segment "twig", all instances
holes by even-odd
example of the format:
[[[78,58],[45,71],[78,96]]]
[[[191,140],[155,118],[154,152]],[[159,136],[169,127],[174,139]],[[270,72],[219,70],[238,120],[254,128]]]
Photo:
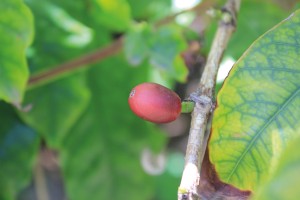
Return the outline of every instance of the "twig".
[[[121,37],[108,46],[95,51],[95,52],[90,53],[82,56],[78,58],[67,62],[50,69],[50,70],[42,72],[42,73],[31,76],[28,82],[28,86],[31,87],[34,85],[40,84],[40,83],[61,75],[68,72],[81,68],[87,67],[87,65],[92,64],[103,59],[113,55],[117,53],[121,50],[123,38]]]
[[[121,50],[123,46],[123,42],[124,38],[120,36],[120,38],[112,43],[106,47],[97,50],[93,52],[79,57],[71,60],[59,65],[53,67],[48,70],[31,76],[28,82],[28,88],[31,88],[42,83],[43,83],[67,73],[78,69],[88,67],[88,65],[98,62],[110,56],[117,54]],[[215,0],[207,0],[192,8],[178,12],[161,20],[154,24],[155,27],[159,27],[166,24],[172,22],[179,15],[186,12],[202,12],[206,10],[215,4]]]
[[[177,16],[184,13],[189,12],[201,13],[205,13],[205,11],[209,10],[215,3],[216,5],[216,0],[205,0],[193,7],[185,10],[183,10],[179,12],[172,15],[168,16],[165,18],[161,20],[156,23],[155,22],[155,27],[159,27],[174,21]]]
[[[201,195],[197,190],[200,180],[200,174],[203,158],[206,150],[207,142],[209,135],[207,130],[207,124],[210,114],[213,109],[213,97],[217,72],[224,52],[230,38],[236,27],[236,18],[240,5],[240,0],[228,0],[222,11],[223,13],[208,57],[207,62],[198,87],[198,90],[190,95],[190,97],[196,104],[192,116],[191,126],[189,134],[189,138],[187,146],[185,161],[185,166],[178,192],[178,200],[197,200],[201,199]]]

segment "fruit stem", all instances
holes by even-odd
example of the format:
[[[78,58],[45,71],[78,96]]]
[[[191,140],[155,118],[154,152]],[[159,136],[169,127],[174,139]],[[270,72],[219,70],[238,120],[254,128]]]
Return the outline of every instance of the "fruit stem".
[[[193,111],[195,104],[195,102],[190,100],[183,100],[181,103],[181,113],[191,113]]]

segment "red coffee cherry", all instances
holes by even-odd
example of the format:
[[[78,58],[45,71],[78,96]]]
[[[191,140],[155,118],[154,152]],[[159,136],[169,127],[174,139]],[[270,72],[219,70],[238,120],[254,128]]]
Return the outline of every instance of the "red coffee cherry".
[[[180,98],[176,93],[169,89],[161,85],[154,83],[143,83],[133,88],[129,96],[128,102],[131,109],[136,115],[148,121],[156,123],[167,123],[173,121],[180,115],[181,111],[181,102]]]

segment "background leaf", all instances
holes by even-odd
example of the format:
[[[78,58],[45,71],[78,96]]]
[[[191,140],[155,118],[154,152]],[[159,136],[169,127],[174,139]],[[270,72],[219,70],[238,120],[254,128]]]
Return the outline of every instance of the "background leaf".
[[[165,78],[174,79],[180,82],[185,82],[188,74],[188,69],[184,62],[183,58],[181,54],[187,47],[187,42],[184,37],[182,32],[179,27],[173,26],[168,26],[160,28],[156,30],[151,29],[151,27],[145,23],[142,23],[135,26],[131,31],[127,33],[125,40],[124,51],[127,59],[130,64],[135,65],[139,65],[147,56],[151,65],[162,74]]]
[[[32,89],[27,92],[25,101],[26,105],[32,104],[32,109],[26,113],[20,113],[23,119],[43,137],[48,147],[58,150],[62,168],[67,195],[70,199],[100,198],[107,199],[111,197],[118,199],[131,198],[148,199],[155,195],[155,177],[149,175],[145,172],[140,162],[141,152],[145,147],[149,147],[156,152],[160,152],[165,144],[166,138],[155,126],[147,123],[135,116],[129,109],[127,99],[131,88],[137,84],[148,80],[150,68],[146,65],[136,69],[130,67],[121,55],[105,61],[90,70],[80,71],[75,74],[66,74],[62,79],[50,80],[51,82]],[[32,73],[37,73],[84,53],[92,49],[99,48],[109,43],[114,36],[112,28],[104,26],[96,19],[92,19],[92,10],[87,12],[80,2],[75,2],[71,5],[66,2],[42,2],[31,0],[29,4],[33,11],[37,20],[36,28],[39,33],[32,48],[32,53],[30,57],[30,66]],[[76,28],[86,30],[86,24],[93,28],[91,42],[79,48],[64,42],[74,33],[68,30],[67,25],[75,22],[79,24]],[[86,19],[82,18],[78,13],[86,12]],[[85,188],[78,191],[78,187]],[[137,189],[140,193],[137,197]],[[142,183],[147,183],[145,187]]]
[[[34,15],[35,20],[35,30],[40,34],[36,34],[35,39],[28,55],[28,60],[31,74],[33,75],[54,67],[68,60],[73,59],[84,52],[103,45],[109,41],[108,31],[104,28],[100,26],[101,32],[101,37],[94,38],[93,35],[95,31],[91,30],[75,18],[77,13],[81,13],[85,12],[84,8],[80,6],[79,0],[72,4],[77,9],[75,13],[69,13],[61,7],[53,3],[46,0],[42,2],[37,0],[27,0],[30,1],[27,3],[30,7]],[[83,39],[78,38],[75,45],[70,44],[71,38],[78,34],[87,31],[86,35],[82,35]],[[86,15],[92,25],[95,21],[91,20],[89,15]],[[82,41],[81,45],[78,44],[79,41]],[[84,40],[87,36],[88,41]]]
[[[130,5],[133,18],[139,21],[139,20],[148,21],[152,21],[157,20],[163,17],[169,15],[167,14],[171,12],[172,1],[170,0],[151,0],[153,1],[145,0],[127,0]]]
[[[49,147],[57,149],[63,144],[61,143],[65,136],[73,126],[88,105],[90,98],[90,91],[86,84],[86,75],[84,71],[80,71],[74,74],[66,74],[63,79],[55,80],[42,86],[30,90],[26,93],[25,100],[25,105],[30,105],[33,107],[26,113],[20,113],[23,119],[42,136]],[[29,58],[30,66],[32,74],[35,74],[50,68],[75,57],[90,49],[108,42],[108,33],[106,29],[101,29],[102,38],[89,38],[94,43],[88,43],[78,48],[65,42],[68,38],[72,37],[73,33],[71,24],[73,24],[78,32],[87,30],[87,26],[83,25],[70,14],[63,9],[52,2],[31,0],[28,4],[33,11],[35,18],[38,19],[35,24],[35,28],[40,34],[37,35],[32,47],[32,53]],[[76,13],[84,12],[84,7],[80,7],[80,2],[76,2],[73,6],[78,9]],[[50,26],[51,29],[45,28]]]
[[[149,48],[149,43],[148,38],[153,36],[153,32],[147,23],[140,23],[135,25],[134,25],[130,31],[126,34],[124,45],[124,51],[126,58],[130,64],[134,65],[135,66],[141,64],[141,63],[149,54],[150,49]]]
[[[0,99],[16,104],[21,103],[29,74],[26,61],[25,51],[31,42],[33,37],[33,20],[32,15],[30,11],[21,0],[4,0],[0,2],[0,8],[2,12],[0,20],[0,42],[2,47],[0,51]]]
[[[109,1],[105,0],[93,0],[92,13],[96,20],[97,20],[104,26],[116,31],[123,31],[127,29],[131,23],[131,18],[130,7],[126,0],[113,0]]]
[[[298,42],[300,39],[300,12],[298,11],[287,19],[258,39],[237,62],[230,73],[218,95],[218,107],[215,112],[213,122],[213,130],[209,144],[210,158],[215,167],[222,181],[232,184],[240,189],[249,190],[254,190],[258,184],[265,180],[269,173],[273,168],[276,160],[289,141],[293,140],[300,133],[297,129],[297,124],[300,123],[300,83],[299,58],[300,50]]]
[[[225,56],[233,57],[234,59],[238,59],[247,49],[256,39],[289,15],[292,12],[284,9],[280,6],[267,0],[243,0],[238,16],[237,27],[236,31],[233,35],[229,42],[228,47],[225,52]],[[210,47],[212,41],[217,27],[216,21],[213,21],[207,29],[205,35],[205,39],[204,48],[207,52]]]
[[[227,55],[230,55],[237,59],[241,56],[244,51],[250,46],[253,41],[263,34],[272,27],[277,24],[283,19],[287,17],[291,13],[274,3],[273,4],[267,1],[251,0],[245,0],[241,5],[241,9],[238,18],[237,30],[230,41],[229,46],[226,52]],[[255,12],[252,11],[255,10]]]
[[[68,134],[61,149],[62,168],[69,198],[74,200],[89,199],[96,197],[100,199],[150,199],[154,192],[154,178],[145,173],[140,163],[141,151],[147,146],[156,151],[159,152],[165,143],[165,136],[155,129],[153,125],[143,121],[132,114],[127,103],[128,96],[131,88],[147,77],[148,68],[130,68],[124,64],[124,60],[118,57],[114,57],[105,61],[91,69],[88,75],[88,80],[89,86],[92,92],[92,98],[88,108]],[[118,69],[118,73],[111,73],[111,67]],[[109,74],[109,79],[103,78]],[[82,190],[78,190],[79,187],[86,189]]]
[[[25,104],[32,106],[28,112],[20,114],[25,121],[42,135],[46,141],[47,145],[52,148],[59,148],[64,137],[69,130],[78,119],[81,114],[86,108],[90,98],[90,92],[86,86],[84,74],[80,73],[47,85],[42,88],[38,88],[26,93]]]
[[[8,105],[0,101],[0,119],[1,123],[0,130],[0,193],[0,199],[11,200],[16,199],[18,192],[22,189],[28,184],[31,179],[32,168],[39,148],[39,143],[40,141],[38,135],[33,130],[22,123],[18,118],[16,114],[12,108]]]
[[[182,53],[187,47],[186,41],[181,33],[177,31],[175,26],[170,26],[168,27],[163,27],[157,30],[155,37],[151,38],[150,45],[150,61],[151,65],[159,69],[162,73],[175,79],[181,82],[185,82],[188,72],[188,70],[184,63],[182,58],[180,58],[180,53]]]

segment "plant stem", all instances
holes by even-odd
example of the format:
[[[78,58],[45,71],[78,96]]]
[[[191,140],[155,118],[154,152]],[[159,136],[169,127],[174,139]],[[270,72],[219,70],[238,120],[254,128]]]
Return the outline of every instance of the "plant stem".
[[[88,67],[89,65],[100,61],[106,58],[116,54],[122,49],[124,37],[123,36],[106,47],[101,48],[91,53],[86,54],[79,57],[66,62],[57,66],[52,67],[48,70],[31,76],[28,82],[28,89],[49,81],[56,78],[79,69]],[[216,0],[206,0],[192,8],[185,10],[179,12],[169,16],[159,21],[154,24],[155,27],[159,27],[174,21],[177,16],[183,13],[190,12],[203,12],[209,8],[216,3]]]
[[[216,5],[216,0],[205,0],[193,7],[179,12],[172,15],[168,16],[165,18],[159,21],[155,24],[156,27],[160,27],[161,26],[169,23],[174,21],[177,16],[184,13],[188,12],[203,13],[213,6],[215,3]]]
[[[185,100],[181,102],[181,113],[191,113],[193,110],[195,105],[194,101],[189,101],[191,100],[185,101]]]
[[[187,146],[185,161],[185,166],[178,192],[178,200],[198,200],[202,198],[197,189],[200,181],[200,173],[203,159],[206,149],[210,131],[206,131],[206,129],[211,129],[207,125],[208,120],[213,109],[213,99],[216,77],[221,60],[230,38],[236,27],[236,18],[240,5],[240,0],[228,0],[224,7],[222,16],[216,33],[213,42],[198,88],[198,90],[190,95],[190,99],[196,102],[192,116],[191,125],[189,134],[189,138]]]
[[[50,70],[42,72],[38,74],[34,75],[31,76],[28,82],[28,86],[31,87],[38,84],[45,82],[50,79],[52,79],[68,72],[81,68],[87,67],[88,64],[92,64],[117,53],[121,50],[122,46],[123,39],[122,37],[112,43],[108,46],[95,51],[95,52],[90,53],[82,56],[78,58],[67,62],[50,69]]]

